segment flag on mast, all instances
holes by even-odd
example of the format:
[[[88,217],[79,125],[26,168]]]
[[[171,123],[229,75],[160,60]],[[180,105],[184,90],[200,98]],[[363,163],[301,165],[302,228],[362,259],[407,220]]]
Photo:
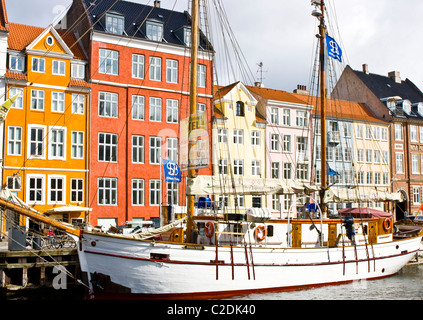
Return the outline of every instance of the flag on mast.
[[[13,104],[19,95],[20,94],[16,94],[16,95],[6,101],[1,105],[0,106],[0,122],[3,122],[5,119],[10,108]]]
[[[163,169],[164,170],[165,182],[181,182],[181,171],[177,163],[174,161],[166,159],[162,159]]]
[[[335,40],[335,39],[326,34],[326,42],[328,54],[328,56],[341,62],[342,64],[342,51],[339,45],[338,44]]]

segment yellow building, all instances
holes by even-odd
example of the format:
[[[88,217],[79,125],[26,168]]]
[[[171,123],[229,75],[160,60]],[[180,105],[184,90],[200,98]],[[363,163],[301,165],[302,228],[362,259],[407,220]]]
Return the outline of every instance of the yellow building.
[[[73,34],[57,31],[51,26],[45,28],[9,23],[8,53],[6,79],[6,91],[9,97],[20,94],[10,110],[5,121],[3,184],[27,204],[42,212],[68,205],[89,207],[89,201],[87,197],[88,169],[88,149],[89,133],[88,126],[90,85],[85,81],[87,59]],[[58,217],[70,223],[83,222],[86,212],[82,211],[60,213]]]
[[[265,118],[258,113],[256,109],[257,101],[249,91],[240,81],[229,86],[220,88],[215,95],[214,107],[215,106],[213,129],[213,175],[218,177],[224,181],[230,181],[232,174],[235,179],[242,177],[249,178],[266,178],[266,147],[265,138],[266,122]],[[267,202],[266,195],[244,195],[244,190],[240,187],[233,193],[219,196],[217,200],[220,208],[227,207],[226,212],[235,212],[243,213],[248,209],[254,207],[265,207]]]

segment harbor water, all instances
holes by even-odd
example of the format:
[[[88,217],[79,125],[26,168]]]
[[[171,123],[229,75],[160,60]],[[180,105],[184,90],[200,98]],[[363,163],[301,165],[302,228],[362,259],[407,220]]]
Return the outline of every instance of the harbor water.
[[[323,287],[297,291],[260,294],[256,294],[234,297],[229,300],[245,301],[251,300],[305,300],[309,301],[316,300],[412,300],[423,300],[423,264],[415,264],[404,267],[398,274],[384,279],[364,281],[359,281],[344,285]],[[70,301],[85,300],[85,290],[82,288],[73,288],[68,290],[35,290],[27,292],[16,293],[7,297],[12,300],[65,300]]]

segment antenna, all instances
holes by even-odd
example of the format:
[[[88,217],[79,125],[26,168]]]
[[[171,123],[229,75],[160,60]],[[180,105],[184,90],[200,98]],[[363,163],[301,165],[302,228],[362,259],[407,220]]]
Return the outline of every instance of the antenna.
[[[263,71],[263,66],[264,66],[263,62],[260,62],[257,64],[259,68],[258,67],[257,73],[259,73],[259,77],[258,79],[260,83],[263,83],[264,78],[263,77],[263,73],[268,71]]]

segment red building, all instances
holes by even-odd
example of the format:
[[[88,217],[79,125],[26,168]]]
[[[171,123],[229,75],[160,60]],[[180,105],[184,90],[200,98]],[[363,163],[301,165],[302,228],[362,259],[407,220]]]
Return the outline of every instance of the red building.
[[[180,156],[181,121],[189,116],[190,16],[186,13],[174,12],[160,7],[160,1],[155,1],[154,7],[123,1],[105,0],[96,5],[91,0],[74,0],[66,16],[61,22],[62,28],[83,36],[79,39],[89,56],[89,78],[92,83],[90,126],[91,141],[90,152],[90,206],[92,210],[89,222],[94,225],[119,225],[131,220],[152,220],[158,225],[160,205],[172,205],[174,211],[180,211],[186,204],[184,175],[181,183],[164,183],[160,157],[178,161]],[[198,109],[206,113],[210,123],[212,100],[212,55],[207,39],[201,34],[200,44]],[[210,166],[200,170],[200,174],[211,174]]]

